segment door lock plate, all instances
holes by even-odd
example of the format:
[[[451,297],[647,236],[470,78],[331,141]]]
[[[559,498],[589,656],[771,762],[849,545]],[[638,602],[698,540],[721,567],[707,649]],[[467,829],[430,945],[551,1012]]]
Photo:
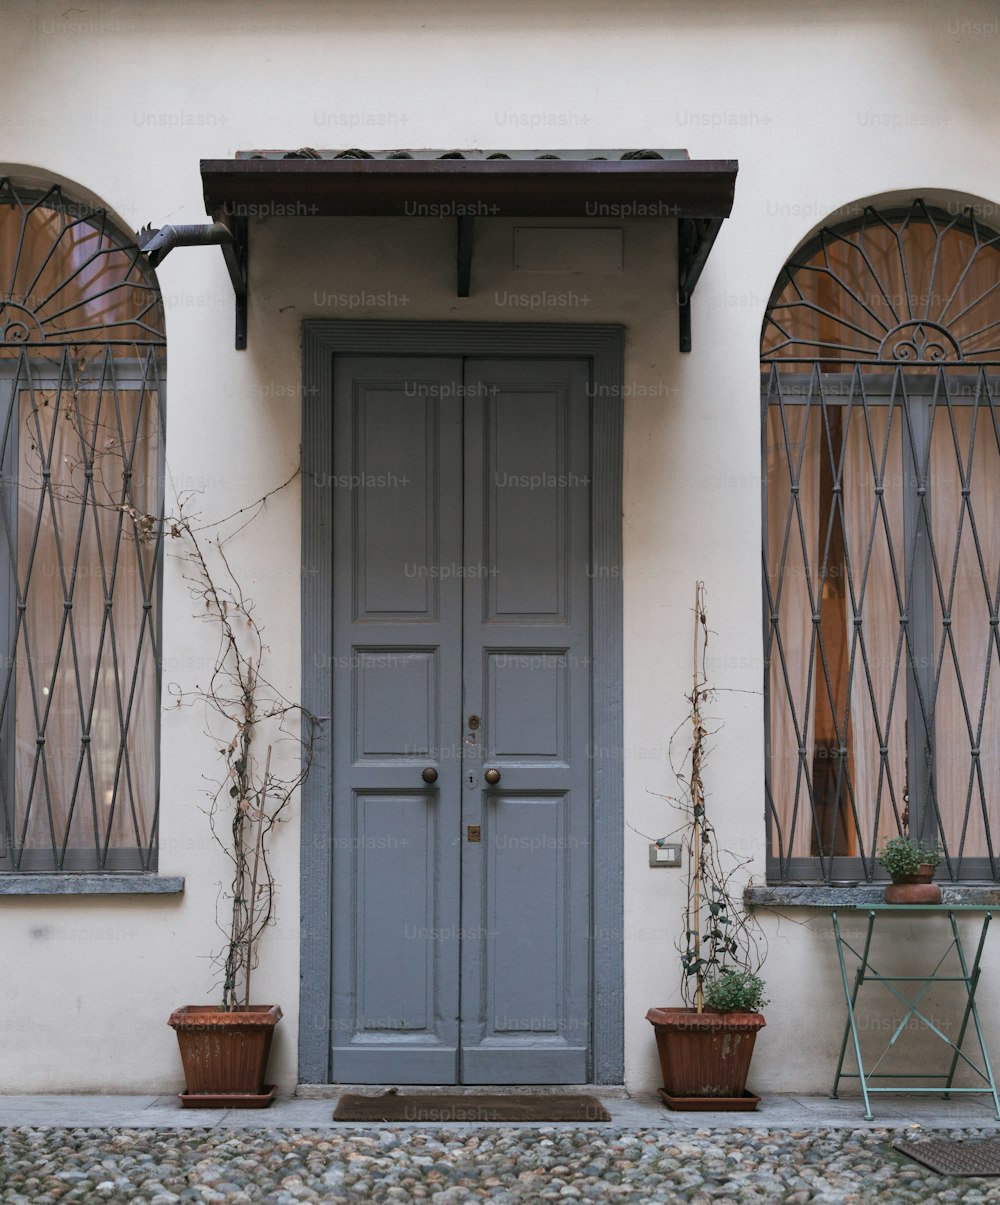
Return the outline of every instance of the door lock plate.
[[[478,715],[473,714],[468,717],[468,728],[474,732],[480,727],[481,721]]]
[[[473,843],[479,843],[481,840],[481,825],[467,825],[467,841]]]

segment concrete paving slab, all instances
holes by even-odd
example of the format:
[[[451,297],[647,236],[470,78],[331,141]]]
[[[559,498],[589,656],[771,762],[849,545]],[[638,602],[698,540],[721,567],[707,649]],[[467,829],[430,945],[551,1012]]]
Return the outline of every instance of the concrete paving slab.
[[[842,1097],[835,1099],[828,1097],[795,1097],[796,1102],[810,1115],[819,1114],[824,1118],[822,1124],[832,1123],[839,1117],[864,1117],[864,1103],[861,1095],[857,1097]],[[899,1098],[884,1097],[873,1104],[873,1111],[885,1118],[904,1118],[910,1115],[912,1098],[904,1104]],[[912,1103],[919,1105],[919,1100]]]
[[[611,1114],[613,1124],[632,1127],[663,1126],[670,1114],[664,1105],[655,1097],[613,1099],[601,1096],[599,1098]]]
[[[314,1128],[358,1128],[356,1123],[335,1123],[332,1116],[336,1103],[336,1099],[314,1100],[285,1097],[276,1099],[267,1110],[233,1109],[228,1111],[225,1123],[226,1127],[249,1128],[264,1126],[271,1128],[281,1127],[297,1129]]]
[[[612,1121],[591,1125],[634,1129],[647,1128],[686,1131],[702,1129],[730,1130],[743,1127],[806,1130],[826,1128],[906,1128],[915,1125],[927,1129],[975,1128],[1000,1129],[991,1106],[985,1100],[968,1098],[945,1101],[937,1097],[888,1096],[874,1102],[874,1121],[865,1122],[861,1097],[766,1095],[756,1112],[672,1112],[653,1096],[604,1095],[599,1089],[597,1094],[611,1113]],[[380,1127],[332,1121],[336,1097],[311,1098],[279,1096],[268,1110],[208,1109],[184,1109],[176,1096],[109,1096],[81,1095],[0,1096],[0,1127],[52,1127],[189,1129],[197,1127],[246,1130],[306,1129],[361,1130]],[[490,1127],[472,1123],[448,1129],[475,1130]],[[550,1123],[573,1128],[575,1123]],[[522,1123],[527,1129],[539,1123]]]
[[[233,1110],[223,1109],[191,1109],[182,1107],[177,1095],[164,1095],[156,1098],[137,1118],[134,1123],[136,1128],[151,1127],[175,1127],[190,1128],[202,1126],[215,1128],[222,1124]],[[2,1098],[0,1098],[0,1117],[2,1117]]]
[[[65,1126],[127,1126],[135,1123],[156,1098],[147,1096],[103,1095],[71,1095],[50,1094],[44,1095],[0,1096],[0,1125]]]
[[[39,1125],[66,1127],[110,1127],[123,1128],[157,1126],[216,1126],[230,1110],[183,1109],[175,1095],[156,1097],[128,1096],[111,1096],[99,1094],[36,1096],[0,1096],[0,1126]]]
[[[925,1127],[948,1128],[975,1126],[994,1128],[1000,1125],[992,1108],[984,1106],[982,1102],[968,1098],[945,1101],[936,1096],[910,1095],[902,1093],[875,1097],[872,1102],[873,1121],[864,1121],[864,1103],[861,1097],[842,1096],[835,1100],[829,1097],[791,1097],[809,1114],[809,1124],[817,1126],[837,1126],[851,1124],[870,1127],[882,1125],[896,1127],[903,1125],[917,1125]]]

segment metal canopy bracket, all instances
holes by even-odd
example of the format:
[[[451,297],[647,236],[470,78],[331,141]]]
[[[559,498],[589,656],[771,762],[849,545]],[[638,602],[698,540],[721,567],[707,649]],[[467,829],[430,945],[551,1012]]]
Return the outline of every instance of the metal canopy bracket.
[[[691,318],[691,299],[697,283],[722,224],[722,219],[681,218],[678,222],[678,292],[679,350],[688,354],[692,349]]]
[[[233,233],[233,243],[222,243],[223,256],[234,288],[235,300],[235,349],[246,350],[248,334],[248,267],[249,251],[248,222],[246,217],[232,217],[230,227]]]
[[[678,291],[680,351],[691,351],[690,298],[722,223],[731,211],[738,165],[734,160],[691,160],[684,150],[439,151],[435,150],[331,151],[302,148],[295,151],[246,151],[231,160],[202,160],[201,169],[206,211],[219,219],[212,226],[165,228],[151,237],[172,230],[188,232],[192,241],[173,239],[160,255],[175,246],[216,242],[222,246],[236,295],[238,349],[246,346],[248,217],[414,216],[456,219],[456,295],[469,297],[476,217],[563,218],[574,220],[675,220],[678,224]],[[223,237],[204,236],[222,229]]]
[[[466,298],[470,297],[471,271],[475,217],[462,216],[458,218],[457,239],[457,297]]]
[[[169,226],[156,229],[146,226],[137,233],[137,245],[146,255],[151,267],[156,268],[174,247],[220,245],[234,290],[235,298],[235,349],[244,350],[247,344],[248,288],[248,225],[246,217],[233,217],[226,223],[217,221],[212,224]]]

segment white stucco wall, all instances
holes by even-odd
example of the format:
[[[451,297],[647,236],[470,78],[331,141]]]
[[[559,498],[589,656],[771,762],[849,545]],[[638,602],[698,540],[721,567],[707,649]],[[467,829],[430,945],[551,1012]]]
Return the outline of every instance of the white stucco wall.
[[[657,793],[671,790],[665,750],[688,690],[691,594],[696,577],[708,584],[719,706],[726,728],[709,768],[710,801],[726,845],[764,861],[760,587],[758,337],[765,303],[784,258],[838,206],[891,193],[978,197],[995,223],[1000,191],[995,152],[1000,126],[1000,19],[993,3],[847,3],[624,0],[511,0],[500,7],[457,0],[91,3],[83,8],[42,0],[6,11],[0,53],[0,168],[30,168],[98,195],[129,226],[204,221],[197,161],[260,146],[610,147],[687,146],[693,158],[739,158],[736,200],[695,296],[693,354],[678,353],[673,229],[625,223],[625,272],[598,276],[531,276],[512,270],[510,221],[480,224],[469,300],[455,299],[452,224],[265,220],[253,223],[249,350],[232,350],[232,293],[217,249],[176,251],[160,269],[169,334],[169,469],[179,488],[204,488],[204,516],[225,515],[288,477],[299,460],[299,323],[306,317],[620,322],[628,327],[625,468],[626,1083],[650,1091],[658,1076],[646,1008],[675,1000],[681,875],[647,868],[647,842],[672,826]],[[215,754],[198,713],[164,711],[160,872],[186,876],[182,898],[0,898],[0,1091],[175,1091],[183,1080],[167,1016],[175,1004],[209,1002],[216,896],[225,870],[199,810]],[[769,1007],[751,1078],[757,1090],[825,1090],[830,1083],[842,1014],[833,948],[820,919],[767,916]],[[233,553],[271,635],[273,677],[294,697],[300,680],[298,494],[276,496]],[[298,976],[298,818],[294,812],[273,846],[281,896],[254,995],[285,1008],[271,1071],[283,1089],[295,1085]],[[166,571],[163,679],[192,685],[208,653],[175,565]],[[574,292],[574,304],[513,308],[505,294]],[[329,294],[392,294],[385,306],[331,304]],[[999,1036],[1000,1002],[982,1001]]]

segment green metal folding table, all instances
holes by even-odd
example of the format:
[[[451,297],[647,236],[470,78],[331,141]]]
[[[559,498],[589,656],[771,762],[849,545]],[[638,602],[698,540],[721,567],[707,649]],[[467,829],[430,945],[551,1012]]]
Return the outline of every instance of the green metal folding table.
[[[832,1094],[836,1099],[841,1079],[859,1078],[864,1100],[866,1120],[873,1120],[870,1097],[877,1093],[910,1092],[952,1094],[991,1094],[998,1121],[1000,1118],[1000,1101],[975,999],[981,971],[981,959],[993,911],[976,905],[914,905],[860,904],[832,909],[832,921],[847,1006],[847,1019]],[[869,958],[876,921],[883,917],[948,916],[952,939],[931,971],[915,975],[882,975],[870,963]],[[865,982],[881,983],[906,1006],[907,1011],[895,1028],[884,1051],[867,1070],[863,1061],[857,1023],[857,1003],[860,990]],[[877,1070],[903,1033],[910,1017],[916,1017],[953,1052],[948,1073],[882,1072]],[[921,1002],[932,985],[947,982],[963,983],[965,990],[965,1003],[957,1040],[953,1041],[919,1009]],[[838,916],[838,911],[867,912],[867,928],[860,952],[842,936]],[[960,935],[957,918],[965,914],[982,914],[983,920],[974,957],[970,966]],[[872,1079],[900,1079],[945,1080],[944,1084],[932,1087],[873,1087]],[[982,1066],[978,1067],[961,1049],[971,1019],[977,1037]],[[953,1085],[960,1058],[985,1086],[957,1087]],[[962,974],[940,974],[942,965],[954,949]],[[914,999],[910,1000],[893,985],[904,982],[922,984]],[[859,1071],[853,1073],[842,1070],[850,1039]],[[852,987],[844,951],[848,951],[859,960]]]

